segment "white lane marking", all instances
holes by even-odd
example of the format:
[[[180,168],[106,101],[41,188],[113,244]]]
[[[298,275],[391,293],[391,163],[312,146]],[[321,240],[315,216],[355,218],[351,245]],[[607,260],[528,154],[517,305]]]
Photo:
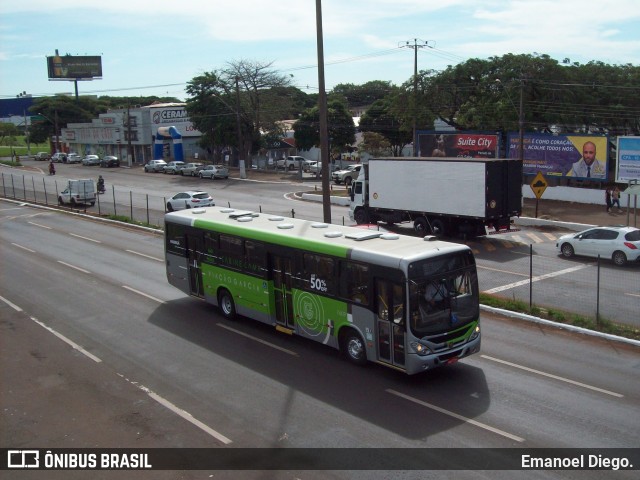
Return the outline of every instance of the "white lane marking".
[[[186,420],[221,442],[225,444],[229,444],[233,441],[221,434],[195,418],[189,413],[173,404],[168,400],[157,394],[148,388],[134,381],[130,380],[123,375],[118,373],[118,375],[130,383],[148,394],[151,398],[182,418]]]
[[[1,296],[0,295],[0,300],[2,301],[15,310],[19,312],[20,312],[24,311],[18,306],[14,304],[8,300]]]
[[[36,253],[36,251],[30,249],[24,246],[14,243],[11,244],[19,248],[29,252],[32,253]]]
[[[165,260],[155,257],[131,250],[124,250],[127,252],[143,257],[154,260],[159,262],[163,262]]]
[[[558,271],[543,275],[537,276],[527,280],[523,280],[509,284],[484,291],[483,293],[487,293],[489,294],[496,293],[513,288],[528,284],[531,280],[531,282],[535,282],[546,279],[551,278],[573,272],[586,268],[590,267],[590,265],[580,265],[577,266]]]
[[[230,331],[250,339],[285,353],[294,356],[300,356],[296,352],[283,348],[268,342],[240,331],[223,324],[219,323],[217,325]]]
[[[599,392],[616,397],[620,398],[624,397],[624,395],[614,392],[579,382],[570,379],[545,372],[496,358],[485,355],[481,355],[482,358],[506,365],[533,373],[581,387]]]
[[[509,274],[517,276],[524,276],[528,278],[529,276],[528,274],[499,269],[478,265],[477,264],[477,268],[496,272]]]
[[[386,389],[387,392],[436,411],[473,425],[519,442],[524,442],[525,439],[488,425],[452,412],[441,408],[418,399],[404,394],[391,389]]]
[[[623,294],[636,297],[640,297],[640,294],[632,293],[625,293]]]
[[[35,318],[36,317],[30,317],[33,321],[44,328],[57,337],[95,362],[99,364],[102,360],[98,357],[92,354],[71,340]]]
[[[159,303],[163,304],[166,302],[162,300],[150,295],[138,290],[128,286],[122,284],[122,288],[124,288],[130,291],[150,299]]]
[[[65,262],[58,260],[57,262],[68,267],[82,272],[87,274],[91,274],[91,272],[81,268]]]
[[[33,222],[30,221],[26,223],[28,223],[35,226],[46,229],[52,230],[52,227],[47,226],[43,225]]]
[[[87,237],[82,236],[77,234],[71,233],[68,234],[71,236],[73,236],[78,238],[96,243],[102,243],[101,241],[97,240]]]

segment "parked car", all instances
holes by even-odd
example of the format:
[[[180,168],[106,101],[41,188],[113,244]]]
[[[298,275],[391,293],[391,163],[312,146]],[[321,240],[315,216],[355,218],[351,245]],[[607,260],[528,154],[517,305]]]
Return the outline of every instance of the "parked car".
[[[198,174],[200,178],[207,178],[214,179],[219,178],[224,179],[228,179],[229,175],[229,171],[225,166],[221,165],[208,165],[201,169]]]
[[[82,165],[85,166],[93,166],[100,165],[100,158],[96,155],[86,155],[82,160]]]
[[[145,172],[153,172],[155,173],[160,172],[164,170],[164,168],[167,164],[164,160],[158,159],[156,160],[151,160],[147,163],[145,164],[144,169]]]
[[[119,159],[115,156],[105,156],[100,162],[100,167],[110,168],[113,167],[119,167],[120,163]]]
[[[345,169],[332,172],[332,179],[334,183],[339,184],[343,183],[346,185],[350,185],[353,180],[357,179],[360,170],[362,165],[360,164],[350,164]]]
[[[299,169],[301,165],[303,165],[306,160],[304,157],[298,156],[289,156],[283,159],[277,160],[276,164],[276,168],[279,169],[291,170],[295,170]]]
[[[199,171],[203,168],[204,168],[204,164],[203,163],[195,162],[190,162],[192,163],[188,163],[180,170],[180,174],[183,176],[197,176]]]
[[[51,161],[55,163],[66,163],[67,159],[67,154],[63,152],[55,152],[51,157]]]
[[[556,247],[563,256],[570,257],[577,255],[592,257],[599,257],[610,259],[617,265],[621,266],[628,262],[635,262],[640,260],[640,229],[632,227],[620,226],[596,227],[576,233],[564,235],[557,240]]]
[[[40,161],[48,161],[51,157],[49,153],[47,152],[39,152],[34,155],[34,159]]]
[[[215,204],[212,198],[208,193],[201,191],[188,191],[186,192],[181,192],[176,194],[167,201],[167,210],[170,212],[177,210],[200,207],[215,206]]]
[[[322,172],[322,163],[318,161],[306,161],[303,167],[303,171],[309,173],[313,173],[319,176]]]
[[[83,158],[79,155],[75,153],[71,153],[67,155],[67,158],[66,163],[72,164],[73,163],[81,163],[82,159]]]
[[[172,174],[174,175],[180,172],[181,169],[185,167],[186,163],[182,161],[171,161],[164,167],[163,172],[165,174]]]

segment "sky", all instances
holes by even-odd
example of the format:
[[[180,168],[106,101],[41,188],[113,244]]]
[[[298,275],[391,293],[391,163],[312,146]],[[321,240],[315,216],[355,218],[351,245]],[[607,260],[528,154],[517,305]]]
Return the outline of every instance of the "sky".
[[[223,69],[230,63],[243,60],[265,64],[289,78],[293,85],[310,94],[319,92],[316,16],[316,2],[321,1],[326,91],[342,83],[358,85],[379,79],[400,85],[412,77],[414,69],[414,42],[423,46],[417,49],[417,70],[443,70],[472,58],[485,59],[506,54],[545,54],[559,61],[640,65],[640,0],[234,0],[54,0],[1,0],[0,5],[0,98],[14,98],[23,91],[36,97],[75,92],[73,81],[48,81],[46,59],[58,50],[60,54],[102,56],[103,79],[78,82],[78,94],[120,96],[172,96],[184,101],[186,83],[202,73]]]

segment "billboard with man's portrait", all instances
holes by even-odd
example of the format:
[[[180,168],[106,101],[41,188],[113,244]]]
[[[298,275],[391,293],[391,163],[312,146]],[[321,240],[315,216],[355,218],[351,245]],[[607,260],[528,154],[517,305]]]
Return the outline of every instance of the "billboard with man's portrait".
[[[607,136],[580,135],[524,134],[523,139],[523,173],[527,175],[535,175],[539,172],[546,175],[571,177],[577,179],[606,180],[608,168],[608,140]],[[519,158],[520,152],[519,147],[520,141],[518,133],[513,133],[508,136],[509,158]]]

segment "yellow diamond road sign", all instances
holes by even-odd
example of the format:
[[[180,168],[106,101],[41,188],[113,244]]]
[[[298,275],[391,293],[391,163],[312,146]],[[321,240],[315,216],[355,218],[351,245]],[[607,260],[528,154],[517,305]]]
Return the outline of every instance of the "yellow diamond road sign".
[[[544,176],[541,172],[538,172],[536,176],[530,185],[531,188],[535,195],[537,199],[540,199],[543,193],[548,185],[546,180]]]

